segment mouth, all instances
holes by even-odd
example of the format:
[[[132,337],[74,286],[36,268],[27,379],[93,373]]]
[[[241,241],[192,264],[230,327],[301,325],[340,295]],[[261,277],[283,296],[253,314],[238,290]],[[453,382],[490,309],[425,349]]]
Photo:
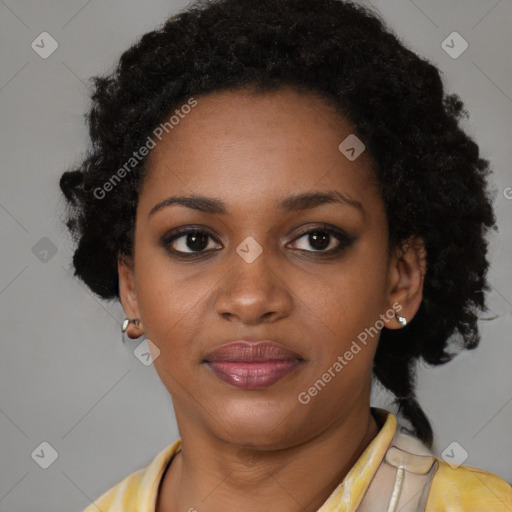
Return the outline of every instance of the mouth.
[[[291,373],[299,367],[304,360],[299,355],[272,341],[268,340],[253,342],[240,340],[220,346],[206,356],[203,361],[212,371],[214,375],[224,382],[240,389],[249,390],[257,390],[271,386]]]

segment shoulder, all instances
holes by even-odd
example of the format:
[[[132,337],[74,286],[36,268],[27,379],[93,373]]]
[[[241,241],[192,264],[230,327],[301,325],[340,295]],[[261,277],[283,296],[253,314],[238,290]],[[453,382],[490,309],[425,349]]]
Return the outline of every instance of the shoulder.
[[[159,486],[163,474],[171,458],[179,451],[181,444],[181,440],[179,439],[168,446],[155,456],[153,460],[144,467],[132,473],[91,503],[83,512],[117,512],[131,512],[135,510],[138,512],[153,512]]]
[[[512,487],[504,480],[492,473],[469,466],[459,466],[454,468],[444,461],[438,459],[438,468],[432,482],[427,504],[427,511],[446,512],[454,510],[465,512],[480,512],[484,510],[491,512],[512,512]]]
[[[139,493],[145,472],[147,468],[142,468],[123,479],[123,480],[108,490],[86,508],[83,512],[98,512],[99,509],[103,512],[130,510],[129,509],[134,507],[137,502]]]
[[[403,428],[398,428],[394,440],[394,444],[403,451],[399,462],[414,473],[425,473],[426,468],[431,466],[434,473],[431,481],[425,508],[425,512],[512,512],[512,488],[505,480],[490,472],[465,465],[453,466],[442,459],[435,457],[431,450],[413,436],[407,435]],[[394,453],[389,453],[389,458],[393,458]]]

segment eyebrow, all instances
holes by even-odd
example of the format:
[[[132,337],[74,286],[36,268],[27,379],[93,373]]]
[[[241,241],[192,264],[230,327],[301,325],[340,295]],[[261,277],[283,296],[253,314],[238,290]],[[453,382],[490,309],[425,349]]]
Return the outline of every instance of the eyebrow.
[[[303,193],[287,197],[281,200],[278,205],[279,209],[284,212],[291,212],[312,209],[325,204],[335,203],[347,205],[359,209],[364,215],[364,208],[360,202],[349,198],[338,191],[332,190],[327,191],[308,193]],[[189,196],[172,196],[160,202],[153,207],[147,216],[150,217],[158,211],[173,205],[180,205],[206,213],[224,215],[228,213],[225,203],[218,199],[195,195]]]

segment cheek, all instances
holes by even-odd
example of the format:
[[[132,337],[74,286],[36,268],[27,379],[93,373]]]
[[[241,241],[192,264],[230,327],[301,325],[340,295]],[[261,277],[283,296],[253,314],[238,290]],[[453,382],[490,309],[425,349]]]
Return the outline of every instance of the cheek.
[[[304,312],[315,325],[315,329],[320,337],[324,336],[332,341],[326,345],[331,345],[334,350],[341,350],[367,328],[373,326],[386,307],[386,269],[382,258],[377,258],[362,249],[355,252],[338,266],[329,268],[324,267],[325,271],[317,273],[314,278],[303,279],[297,294],[304,302]]]
[[[179,266],[169,264],[164,252],[156,248],[147,249],[141,248],[138,254],[139,258],[135,265],[135,276],[140,313],[144,323],[146,337],[152,340],[161,350],[161,357],[169,353],[175,354],[173,359],[186,348],[190,349],[190,343],[197,329],[197,317],[204,313],[201,309],[208,286],[199,279],[184,278]]]
[[[307,315],[308,330],[312,334],[309,349],[310,356],[309,367],[300,391],[305,399],[310,400],[310,406],[320,411],[319,416],[335,415],[355,401],[365,392],[371,379],[373,361],[381,330],[375,328],[375,323],[381,313],[381,300],[377,299],[378,290],[372,287],[372,276],[347,272],[319,283],[304,290],[305,296],[309,298],[301,314]]]
[[[175,263],[171,265],[171,260],[165,249],[155,241],[146,233],[141,231],[136,237],[135,260],[135,277],[139,306],[147,324],[160,330],[161,324],[165,324],[170,328],[172,324],[177,322],[177,317],[184,316],[201,294],[201,289],[190,285],[184,277],[183,267]]]

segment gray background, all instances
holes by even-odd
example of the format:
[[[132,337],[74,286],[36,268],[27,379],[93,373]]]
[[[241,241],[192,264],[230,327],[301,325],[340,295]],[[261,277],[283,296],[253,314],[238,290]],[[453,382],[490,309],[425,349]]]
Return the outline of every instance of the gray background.
[[[121,343],[120,325],[124,315],[119,304],[98,301],[71,273],[72,245],[59,219],[62,203],[57,183],[61,173],[81,157],[88,141],[83,115],[88,106],[87,77],[110,70],[122,51],[144,33],[187,4],[183,1],[85,0],[1,1],[0,44],[1,59],[0,110],[2,123],[0,213],[2,244],[0,295],[2,346],[0,412],[0,512],[77,512],[130,473],[143,466],[178,436],[170,399],[152,366],[146,367],[132,353],[138,342]],[[494,472],[512,482],[512,346],[510,342],[512,323],[512,198],[511,148],[512,118],[511,0],[478,0],[375,0],[374,4],[406,44],[441,68],[448,90],[460,93],[472,117],[464,124],[479,143],[483,156],[491,159],[494,170],[493,183],[500,233],[491,240],[491,280],[493,289],[489,297],[492,321],[481,321],[482,343],[478,350],[461,354],[449,365],[432,369],[419,366],[418,396],[436,432],[435,451],[439,454],[455,440],[469,453],[465,463]],[[455,60],[444,51],[440,43],[455,30],[469,42],[469,48]],[[33,40],[45,30],[60,44],[50,57],[44,60],[30,47]],[[58,457],[48,469],[42,469],[30,455],[45,440],[58,452]],[[373,404],[386,407],[390,396],[375,388]]]

